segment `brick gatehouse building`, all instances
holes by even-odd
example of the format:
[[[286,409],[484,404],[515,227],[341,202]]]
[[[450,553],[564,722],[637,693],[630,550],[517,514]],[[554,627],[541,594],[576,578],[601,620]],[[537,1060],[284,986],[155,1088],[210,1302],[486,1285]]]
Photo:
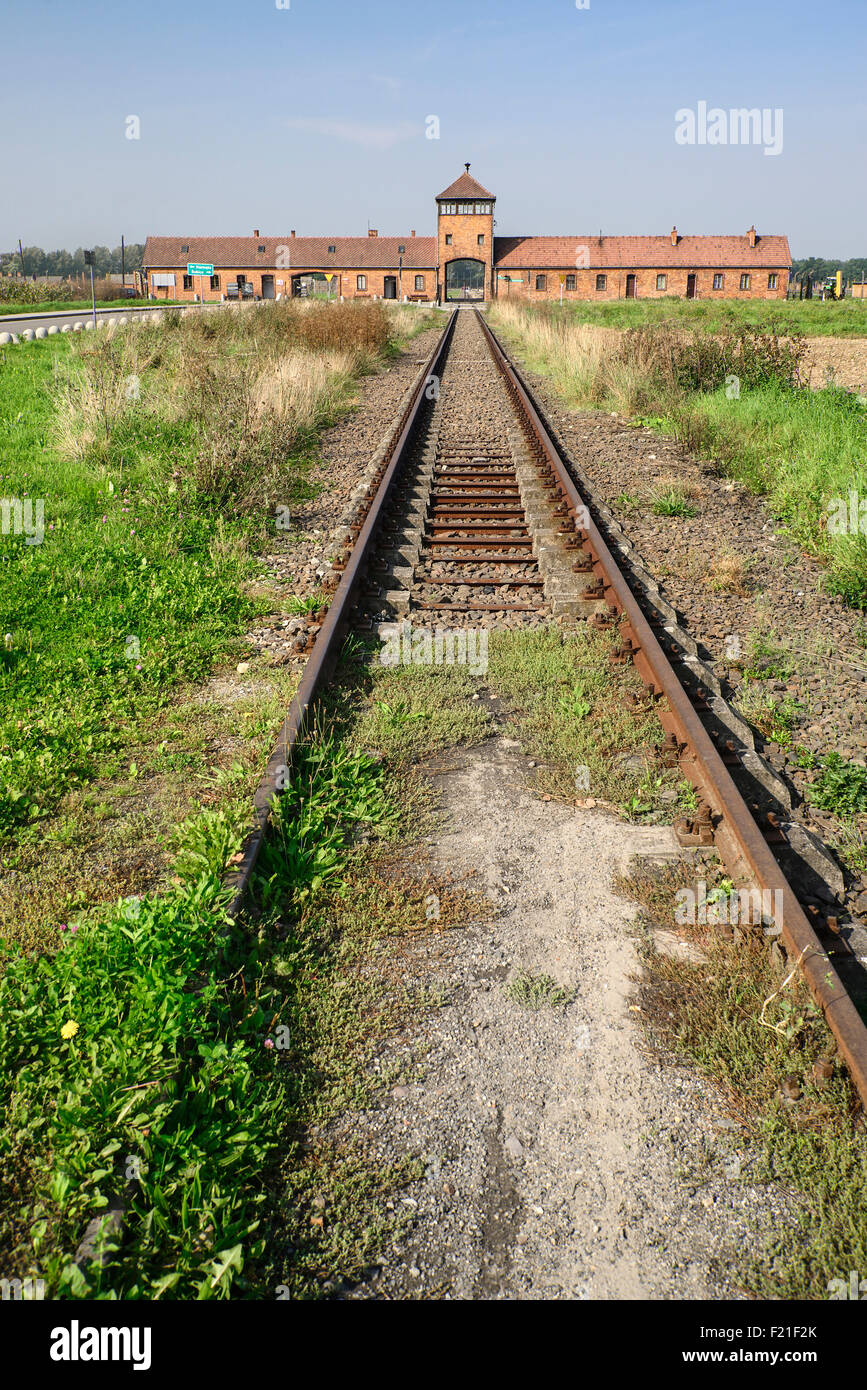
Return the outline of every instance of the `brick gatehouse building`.
[[[784,299],[792,262],[786,235],[759,235],[753,226],[743,235],[709,236],[681,235],[674,226],[668,235],[495,236],[494,232],[495,196],[472,177],[468,165],[458,179],[437,196],[437,235],[429,236],[382,237],[373,229],[364,237],[297,237],[294,229],[288,236],[214,237],[148,237],[143,262],[149,292],[157,297],[194,301],[202,291],[202,279],[187,273],[188,264],[213,264],[215,274],[204,282],[204,299],[278,298],[321,292],[336,297],[440,302],[464,298],[482,300],[503,296],[532,301],[546,299],[701,298]]]

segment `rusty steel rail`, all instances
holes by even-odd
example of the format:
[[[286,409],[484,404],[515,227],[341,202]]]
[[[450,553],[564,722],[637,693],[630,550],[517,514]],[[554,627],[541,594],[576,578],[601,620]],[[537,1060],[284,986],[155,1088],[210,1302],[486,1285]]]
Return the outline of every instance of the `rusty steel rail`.
[[[242,907],[269,823],[272,803],[282,790],[295,746],[305,727],[309,710],[333,671],[348,624],[348,615],[355,602],[374,535],[397,474],[409,449],[425,400],[425,389],[432,376],[438,375],[458,318],[454,312],[422,371],[397,428],[398,437],[376,474],[379,484],[369,506],[305,666],[303,674],[253,800],[254,824],[242,847],[240,863],[225,880],[234,893],[228,912],[235,917]]]
[[[829,1024],[861,1099],[867,1107],[867,1028],[756,822],[655,635],[630,586],[589,513],[516,368],[480,314],[476,311],[493,358],[541,456],[552,472],[575,525],[592,557],[594,573],[601,584],[605,599],[620,618],[620,637],[644,682],[667,701],[668,709],[659,711],[660,722],[676,742],[678,761],[685,775],[705,799],[712,815],[712,840],[734,879],[751,879],[759,889],[782,895],[773,902],[782,902],[781,920],[776,922],[788,954],[801,971],[813,997]]]

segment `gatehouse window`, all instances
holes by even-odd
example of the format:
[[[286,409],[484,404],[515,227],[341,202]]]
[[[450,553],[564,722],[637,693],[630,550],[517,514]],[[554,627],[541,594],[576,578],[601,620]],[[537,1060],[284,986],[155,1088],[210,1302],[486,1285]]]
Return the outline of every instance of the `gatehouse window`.
[[[544,274],[536,274],[535,287],[537,291],[542,291],[546,289],[547,283],[547,276]]]
[[[576,278],[575,274],[567,274],[565,284],[565,288],[567,291],[576,289]]]
[[[417,292],[424,291],[425,287],[425,280],[423,275],[415,275],[415,291]]]
[[[189,253],[189,244],[185,244],[180,247],[182,253],[187,254]]]
[[[257,247],[257,251],[260,253],[264,253],[266,249],[265,244],[259,244]]]
[[[329,254],[332,254],[336,252],[336,246],[334,245],[329,245],[328,250]]]
[[[193,285],[193,277],[190,275],[185,273],[183,276],[183,289],[188,290],[192,289]]]
[[[483,247],[485,240],[484,234],[477,234],[477,244]]]
[[[657,274],[656,281],[656,286],[657,290],[665,290],[667,285],[667,278],[665,274]]]
[[[749,290],[750,286],[750,275],[747,273],[743,273],[740,278],[740,290]]]
[[[210,278],[210,286],[211,290],[220,290],[220,278],[219,274],[213,274]]]
[[[367,289],[367,280],[365,275],[359,274],[357,277],[356,284],[357,290],[362,291]]]
[[[404,254],[406,250],[405,244],[399,244],[398,249],[398,254]]]
[[[724,286],[724,278],[722,273],[715,273],[713,277],[713,290],[722,290]]]
[[[452,245],[453,241],[452,234],[446,234],[445,241],[446,245]]]
[[[778,276],[775,272],[768,275],[768,290],[776,290],[778,286]]]
[[[607,284],[607,278],[605,274],[597,274],[596,279],[596,291],[605,291]]]

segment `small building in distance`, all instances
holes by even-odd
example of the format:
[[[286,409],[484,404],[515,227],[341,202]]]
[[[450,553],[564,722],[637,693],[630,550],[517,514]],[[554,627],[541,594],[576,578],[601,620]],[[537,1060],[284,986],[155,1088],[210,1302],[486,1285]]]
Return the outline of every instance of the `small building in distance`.
[[[753,226],[743,235],[708,236],[681,234],[674,226],[668,235],[624,235],[500,236],[494,234],[496,197],[470,175],[468,163],[463,173],[436,197],[437,231],[435,236],[380,237],[377,231],[350,237],[268,237],[255,230],[251,237],[149,236],[142,265],[150,295],[193,302],[201,294],[201,278],[188,272],[188,265],[213,265],[214,273],[204,285],[205,300],[291,297],[321,293],[331,297],[443,302],[458,300],[485,301],[501,296],[531,301],[550,299],[597,301],[636,298],[785,299],[792,261],[786,235],[760,235]]]

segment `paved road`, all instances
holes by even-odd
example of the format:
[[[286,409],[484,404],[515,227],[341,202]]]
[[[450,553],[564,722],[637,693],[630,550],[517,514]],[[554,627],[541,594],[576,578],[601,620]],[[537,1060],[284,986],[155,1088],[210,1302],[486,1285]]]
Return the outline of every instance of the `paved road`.
[[[77,323],[92,323],[92,310],[79,308],[74,310],[63,310],[46,313],[26,313],[10,315],[0,315],[0,332],[8,332],[18,335],[26,329],[49,328],[54,324],[60,331],[64,324],[73,325]],[[155,311],[166,312],[155,304],[137,306],[129,303],[120,302],[117,308],[104,309],[96,308],[97,321],[108,320],[123,315],[131,318],[138,315]],[[206,304],[206,308],[219,307],[219,304]],[[192,304],[182,306],[186,308],[195,308],[200,306]],[[178,307],[169,305],[165,308]]]

